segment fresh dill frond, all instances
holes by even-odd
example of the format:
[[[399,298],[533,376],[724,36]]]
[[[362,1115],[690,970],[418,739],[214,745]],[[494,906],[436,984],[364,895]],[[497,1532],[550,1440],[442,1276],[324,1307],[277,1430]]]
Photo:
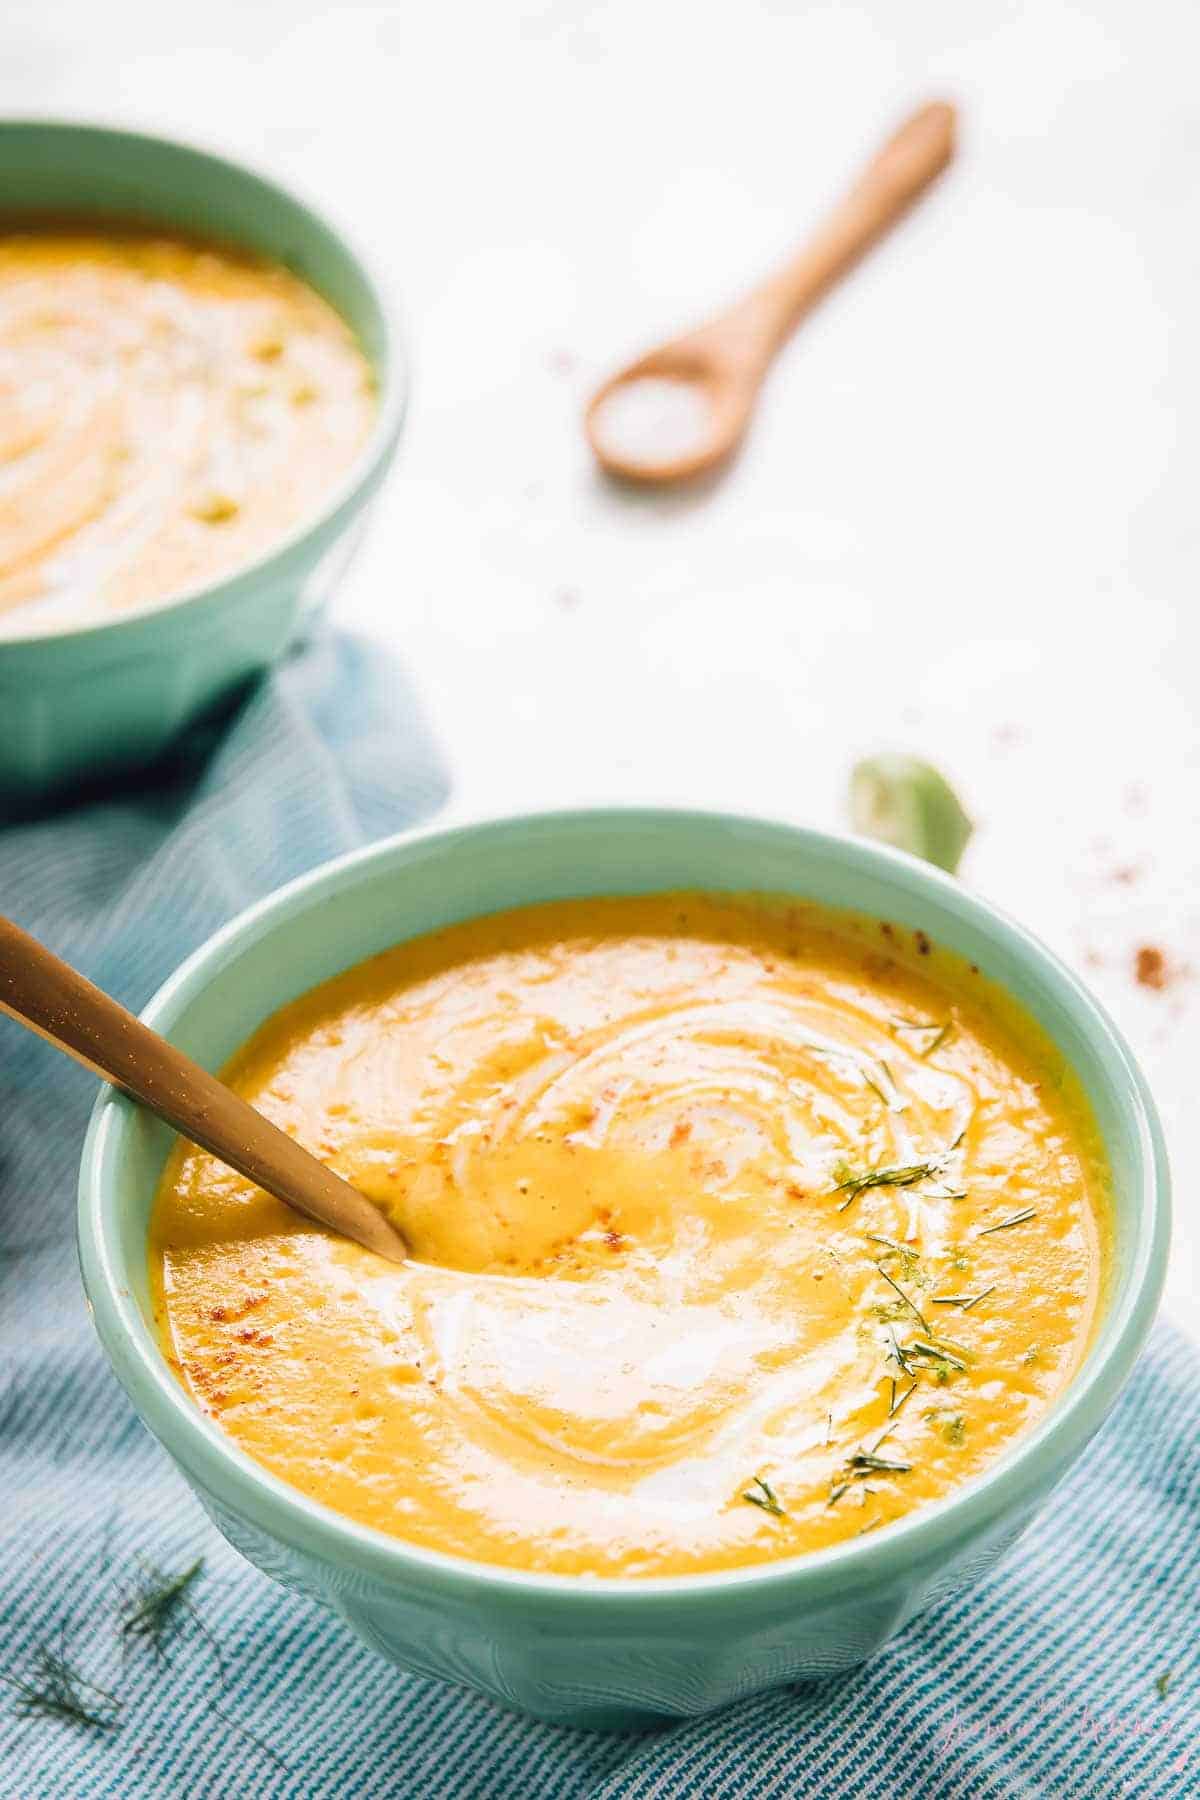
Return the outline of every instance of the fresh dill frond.
[[[881,1187],[907,1188],[922,1180],[938,1176],[942,1171],[942,1159],[929,1162],[907,1165],[880,1167],[856,1174],[844,1164],[839,1164],[833,1171],[836,1178],[834,1191],[843,1193],[847,1196],[838,1206],[838,1211],[844,1211],[862,1192]]]
[[[900,1344],[894,1330],[889,1327],[888,1335],[890,1342],[890,1356],[894,1358],[902,1373],[910,1377],[914,1376],[914,1371],[905,1350]]]
[[[204,1559],[199,1558],[178,1575],[168,1576],[151,1564],[143,1564],[144,1576],[141,1588],[128,1607],[122,1625],[122,1634],[125,1638],[136,1637],[145,1640],[158,1656],[166,1660],[166,1648],[180,1630],[185,1612],[190,1609],[189,1592],[203,1571]]]
[[[166,1662],[168,1645],[180,1632],[185,1616],[190,1619],[213,1660],[217,1695],[224,1696],[228,1685],[226,1662],[220,1643],[195,1604],[192,1592],[205,1567],[203,1556],[176,1575],[168,1575],[147,1560],[139,1559],[142,1573],[138,1590],[126,1602],[121,1629],[123,1639],[138,1639],[148,1644]],[[212,1714],[231,1730],[286,1773],[293,1773],[291,1765],[269,1743],[234,1717],[214,1699],[209,1702]]]
[[[920,1163],[879,1167],[856,1174],[844,1161],[834,1167],[834,1192],[846,1194],[836,1210],[843,1211],[863,1192],[880,1187],[909,1188],[925,1180],[940,1180],[945,1174],[950,1158],[963,1139],[961,1133],[955,1142],[937,1156]],[[966,1198],[966,1190],[953,1187],[943,1181],[936,1190],[932,1190],[931,1197],[956,1200]]]
[[[971,1309],[996,1291],[996,1285],[993,1284],[975,1295],[962,1295],[932,1296],[930,1304],[960,1307],[964,1312]]]
[[[224,1709],[214,1704],[212,1708],[213,1714],[243,1739],[259,1751],[284,1772],[290,1774],[294,1773],[292,1765],[287,1762],[285,1758],[260,1736],[234,1718]]]
[[[871,1233],[864,1233],[866,1240],[879,1245],[887,1257],[897,1257],[900,1274],[906,1279],[914,1282],[918,1285],[928,1285],[928,1277],[920,1273],[921,1253],[913,1247],[900,1244],[889,1238]]]
[[[876,1094],[887,1111],[900,1114],[908,1109],[908,1102],[901,1093],[889,1064],[881,1057],[877,1066],[883,1081],[876,1081],[864,1066],[863,1072],[864,1083]]]
[[[861,1193],[877,1187],[908,1187],[939,1172],[940,1165],[933,1162],[880,1167],[857,1174],[841,1163],[835,1170],[835,1191],[848,1193],[847,1205]]]
[[[880,1457],[876,1453],[861,1450],[853,1453],[847,1460],[847,1467],[853,1474],[886,1473],[906,1473],[911,1471],[913,1465],[907,1462]]]
[[[919,1381],[915,1377],[908,1388],[897,1399],[897,1382],[892,1381],[892,1393],[887,1416],[889,1420],[895,1417],[919,1385]]]
[[[65,1632],[57,1653],[43,1645],[35,1653],[31,1675],[25,1676],[5,1675],[1,1677],[18,1695],[17,1710],[21,1715],[50,1717],[97,1731],[112,1731],[119,1725],[122,1704],[116,1696],[80,1674],[65,1658]]]
[[[907,1356],[936,1362],[959,1371],[967,1371],[968,1364],[960,1358],[937,1343],[915,1340],[904,1348]]]
[[[878,1451],[881,1438],[873,1450],[858,1449],[847,1458],[843,1467],[832,1480],[827,1506],[835,1505],[855,1482],[865,1483],[868,1476],[876,1473],[891,1474],[904,1474],[910,1472],[913,1465],[907,1461],[879,1456]],[[864,1493],[874,1493],[874,1489],[866,1487]]]
[[[995,1232],[1009,1229],[1024,1223],[1037,1216],[1037,1208],[1031,1205],[993,1224],[979,1230],[976,1235],[981,1237]]]
[[[870,1241],[886,1247],[889,1251],[906,1259],[920,1260],[920,1252],[908,1247],[903,1246],[888,1238],[879,1234],[865,1233],[864,1236]]]
[[[741,1495],[741,1499],[776,1517],[787,1517],[785,1509],[781,1506],[776,1495],[768,1482],[756,1474],[752,1481],[751,1489],[744,1490]],[[758,1492],[751,1491],[756,1487]]]
[[[863,1077],[865,1084],[876,1096],[887,1110],[891,1110],[890,1104],[883,1088],[864,1071]]]
[[[891,1062],[886,1062],[880,1056],[880,1066],[883,1070],[883,1074],[896,1099],[892,1105],[892,1112],[905,1112],[910,1105],[900,1092],[900,1088],[896,1083],[896,1076],[892,1075],[892,1069]]]
[[[953,1029],[953,1021],[949,1019],[939,1025],[937,1022],[913,1020],[897,1017],[892,1020],[894,1034],[900,1036],[910,1035],[919,1040],[914,1047],[919,1058],[926,1059],[947,1040]]]
[[[884,1442],[890,1437],[895,1427],[893,1421],[920,1384],[919,1378],[914,1376],[908,1388],[898,1395],[898,1384],[893,1380],[891,1384],[891,1396],[884,1426],[871,1448],[871,1454],[878,1455]]]
[[[875,1064],[849,1047],[806,1039],[802,1047],[821,1062],[851,1070],[877,1097],[886,1110],[897,1113],[906,1111],[909,1103],[900,1092],[888,1064],[881,1059]],[[871,1068],[877,1069],[881,1079],[877,1079]]]
[[[931,1329],[927,1321],[910,1297],[888,1273],[884,1270],[880,1264],[875,1264],[877,1272],[898,1296],[904,1307],[913,1315],[924,1331],[928,1334]]]

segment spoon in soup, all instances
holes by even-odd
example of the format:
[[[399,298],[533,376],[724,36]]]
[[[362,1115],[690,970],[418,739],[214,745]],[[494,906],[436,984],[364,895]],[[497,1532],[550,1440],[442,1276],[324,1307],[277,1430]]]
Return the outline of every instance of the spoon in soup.
[[[883,147],[801,251],[733,307],[706,324],[649,352],[606,381],[591,399],[585,415],[586,432],[595,455],[607,472],[635,483],[666,485],[706,473],[728,457],[744,436],[761,385],[773,356],[798,322],[823,295],[910,206],[947,166],[954,152],[956,115],[949,103],[931,102],[913,114]]]
[[[218,1080],[12,922],[0,916],[0,1009],[147,1107],[173,1129],[296,1210],[393,1262],[405,1261],[406,1244],[378,1208]]]

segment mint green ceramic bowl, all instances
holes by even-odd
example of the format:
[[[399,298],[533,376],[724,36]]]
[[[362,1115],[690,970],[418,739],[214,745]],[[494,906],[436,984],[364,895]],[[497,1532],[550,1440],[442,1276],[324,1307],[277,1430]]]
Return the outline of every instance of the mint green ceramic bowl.
[[[233,692],[282,653],[310,611],[330,591],[355,545],[362,514],[394,456],[404,407],[406,375],[399,329],[380,284],[345,238],[299,198],[244,166],[181,142],[93,124],[0,119],[0,211],[9,219],[25,214],[85,214],[148,221],[247,247],[285,263],[324,295],[354,328],[379,379],[379,413],[375,432],[354,469],[331,490],[327,504],[259,559],[220,581],[188,590],[161,603],[84,628],[0,636],[0,809],[157,757],[185,725]]]
[[[1084,1368],[1051,1413],[980,1479],[895,1525],[819,1553],[745,1571],[651,1580],[583,1579],[509,1572],[418,1549],[345,1520],[264,1471],[195,1407],[166,1366],[152,1331],[146,1264],[146,1222],[171,1135],[129,1100],[108,1091],[97,1103],[83,1155],[79,1217],[82,1272],[101,1340],[138,1413],[174,1459],[227,1539],[267,1573],[334,1608],[372,1648],[407,1668],[470,1687],[547,1719],[593,1727],[632,1725],[650,1716],[695,1715],[761,1689],[839,1670],[867,1658],[921,1608],[977,1579],[1018,1535],[1106,1416],[1144,1341],[1160,1294],[1168,1241],[1168,1175],[1159,1126],[1142,1077],[1113,1026],[1075,978],[1036,941],[939,870],[873,845],[750,818],[678,811],[577,811],[410,834],[331,863],[252,908],[202,947],[160,991],[142,1016],[206,1065],[216,1070],[266,1017],[308,988],[396,941],[474,915],[549,898],[684,888],[784,891],[920,928],[977,964],[1033,1012],[1080,1074],[1111,1156],[1116,1198],[1115,1271],[1105,1313]]]

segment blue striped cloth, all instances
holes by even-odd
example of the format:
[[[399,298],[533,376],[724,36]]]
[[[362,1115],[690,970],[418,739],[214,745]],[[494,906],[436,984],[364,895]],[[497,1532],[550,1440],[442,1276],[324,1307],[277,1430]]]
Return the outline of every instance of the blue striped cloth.
[[[84,1313],[73,1252],[73,1177],[94,1082],[0,1018],[0,1676],[37,1681],[37,1651],[47,1644],[122,1703],[114,1730],[23,1715],[18,1689],[0,1684],[0,1795],[5,1800],[171,1800],[171,1796],[308,1800],[420,1795],[663,1800],[699,1796],[894,1796],[896,1800],[1021,1800],[1049,1794],[1103,1800],[1200,1794],[1196,1628],[1200,1613],[1200,1383],[1193,1351],[1162,1326],[1112,1421],[1017,1550],[975,1591],[924,1615],[867,1668],[799,1690],[777,1691],[712,1718],[621,1739],[522,1721],[478,1697],[407,1676],[371,1657],[338,1621],[260,1577],[218,1538],[109,1375]],[[437,760],[398,677],[350,642],[328,638],[263,686],[215,744],[198,743],[159,784],[0,833],[0,906],[136,1008],[201,938],[259,894],[321,860],[433,810],[445,791]],[[150,1574],[178,1575],[202,1560],[163,1649],[122,1629]]]

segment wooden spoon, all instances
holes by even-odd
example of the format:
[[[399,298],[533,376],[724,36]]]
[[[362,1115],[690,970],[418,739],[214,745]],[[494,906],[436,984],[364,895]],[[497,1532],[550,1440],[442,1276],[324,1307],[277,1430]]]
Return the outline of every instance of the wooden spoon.
[[[139,1101],[178,1132],[301,1213],[393,1261],[402,1262],[407,1254],[404,1241],[374,1205],[220,1082],[13,923],[0,916],[0,1009]]]
[[[957,115],[950,104],[934,101],[913,114],[874,158],[853,187],[797,255],[732,308],[705,325],[648,353],[609,379],[590,400],[584,423],[594,453],[608,473],[643,484],[671,484],[709,471],[729,455],[743,437],[770,360],[793,328],[833,283],[906,211],[952,159]]]

